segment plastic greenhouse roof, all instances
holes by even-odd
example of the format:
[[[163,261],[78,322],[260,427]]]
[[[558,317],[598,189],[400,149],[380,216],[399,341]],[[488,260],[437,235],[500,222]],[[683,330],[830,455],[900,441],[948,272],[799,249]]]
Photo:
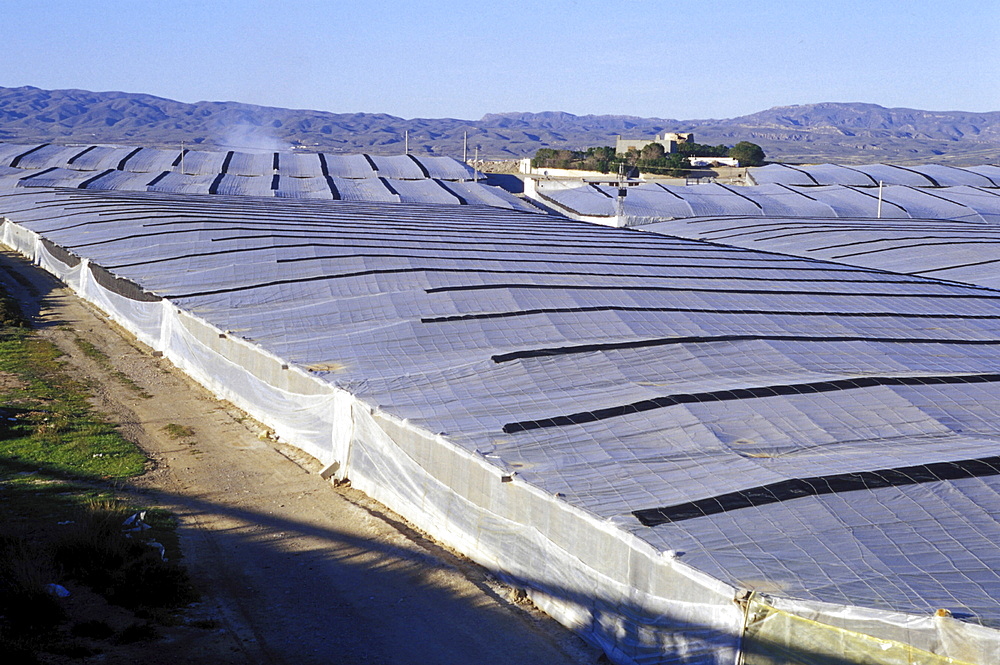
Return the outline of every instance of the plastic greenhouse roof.
[[[225,330],[233,330],[292,363],[317,367],[336,359],[343,369],[317,374],[372,404],[436,434],[553,495],[728,583],[769,588],[786,596],[919,613],[946,606],[989,625],[1000,625],[1000,457],[1000,291],[820,261],[483,207],[303,201],[18,188],[0,195],[0,214]]]
[[[466,182],[475,178],[471,168],[449,157],[404,155],[385,157],[307,153],[185,150],[182,158],[180,150],[152,148],[97,146],[65,146],[53,144],[20,145],[0,143],[0,188],[23,187],[59,187],[194,194],[216,194],[242,196],[396,202],[484,205],[536,212],[537,208],[505,191],[479,182]]]
[[[775,216],[853,218],[879,216],[879,188],[824,185],[807,187],[773,184],[743,187],[718,185],[674,186],[649,182],[627,188],[623,211],[629,225],[636,226],[677,218],[733,215],[770,217]],[[889,185],[881,188],[883,218],[929,218],[996,222],[1000,217],[1000,190],[965,186],[932,188]],[[579,217],[610,217],[616,215],[616,187],[539,181],[537,187],[539,197]]]
[[[763,167],[749,169],[749,174],[755,184],[779,184],[797,186],[825,185],[877,186],[880,180],[885,185],[904,185],[916,187],[943,187],[967,185],[977,187],[1000,187],[1000,166],[982,166],[962,168],[936,164],[909,166],[899,166],[882,164],[856,165],[851,166],[830,164],[800,165],[769,164]]]
[[[695,218],[662,222],[643,226],[643,230],[674,236],[703,239],[728,245],[766,250],[794,256],[827,260],[862,267],[937,278],[1000,289],[1000,226],[993,224],[931,219],[838,219],[810,218],[784,219],[730,218]]]

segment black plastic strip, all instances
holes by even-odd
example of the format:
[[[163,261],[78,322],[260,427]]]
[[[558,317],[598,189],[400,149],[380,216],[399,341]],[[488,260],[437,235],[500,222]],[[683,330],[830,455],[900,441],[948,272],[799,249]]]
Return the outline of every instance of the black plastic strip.
[[[270,188],[272,190],[278,190],[280,181],[279,175],[276,172],[272,177]],[[277,155],[277,153],[274,154]]]
[[[607,290],[645,292],[643,291],[726,293],[734,293],[756,295],[794,295],[903,298],[934,298],[955,299],[966,298],[996,300],[1000,299],[1000,294],[994,295],[975,293],[902,293],[894,292],[880,293],[874,292],[802,291],[783,289],[777,290],[755,289],[715,289],[642,285],[609,285],[544,284],[530,283],[499,283],[497,284],[464,285],[427,288],[424,292],[431,294],[448,292],[510,289],[541,290],[583,290],[596,291]]]
[[[279,152],[274,152],[273,155],[272,166],[272,170],[278,173],[279,169]],[[272,187],[272,189],[277,189],[276,187]]]
[[[55,170],[58,167],[50,167],[37,172],[19,179],[21,181],[26,181],[49,173]]]
[[[147,184],[147,188],[148,187],[154,186],[171,173],[171,171],[163,171]]]
[[[143,149],[142,147],[137,147],[126,155],[123,159],[120,160],[117,166],[117,170],[122,171],[126,171],[126,164],[128,161],[130,159]]]
[[[645,526],[650,527],[748,508],[782,502],[809,496],[817,496],[855,491],[907,486],[943,481],[996,476],[1000,475],[1000,457],[990,457],[941,462],[860,472],[853,472],[805,478],[796,478],[728,493],[704,499],[671,506],[633,511],[633,515]]]
[[[840,312],[827,310],[819,311],[775,310],[714,309],[675,307],[652,307],[609,305],[566,308],[544,308],[499,312],[490,312],[422,318],[421,323],[430,324],[539,315],[604,312],[645,312],[656,313],[661,312],[718,314],[743,316],[748,315],[788,316],[883,318],[918,318],[956,320],[1000,320],[1000,315],[964,315],[948,313],[865,312]]]
[[[367,154],[362,155],[369,164],[373,172],[378,173],[378,168],[371,156]]]
[[[326,182],[332,194],[333,200],[342,200],[341,194],[332,177],[328,175],[325,159],[323,159],[323,155],[319,154],[322,160],[322,167]]]
[[[424,178],[430,179],[431,177],[428,171],[422,163],[413,155],[407,153],[407,156],[417,165],[421,172]]]
[[[329,182],[330,175],[327,161],[324,153],[318,153],[321,166],[322,175],[326,177]],[[332,182],[330,182],[331,186],[331,189],[335,189]]]
[[[46,143],[37,146],[20,154],[13,158],[9,164],[10,168],[11,167],[17,168],[21,160],[27,156],[52,144]]]
[[[718,336],[695,336],[649,339],[620,342],[599,343],[525,350],[493,355],[492,360],[497,364],[522,359],[558,356],[597,352],[646,348],[672,345],[746,341],[787,341],[817,343],[862,342],[901,344],[947,344],[973,346],[1000,346],[1000,340],[972,340],[936,338],[884,337],[862,336],[815,336],[793,335],[720,335]]]
[[[77,189],[88,189],[93,183],[107,175],[116,172],[117,169],[106,169],[97,175],[86,180],[77,185]],[[120,168],[119,170],[117,172],[120,172]]]
[[[209,194],[218,194],[218,189],[220,185],[226,174],[223,168],[223,172],[218,174],[214,179],[209,188]],[[228,154],[232,155],[232,151]]]
[[[71,165],[78,159],[89,152],[95,149],[98,146],[89,146],[80,152],[76,154],[67,160],[67,166]]]
[[[680,404],[720,401],[734,401],[784,395],[797,395],[830,392],[882,386],[938,385],[972,383],[1000,383],[1000,374],[976,374],[971,375],[900,377],[862,377],[813,383],[777,385],[687,394],[670,395],[617,406],[544,419],[513,422],[503,425],[503,432],[509,434],[538,429],[583,424],[663,408]]]
[[[228,172],[229,166],[234,156],[234,151],[228,151],[226,156],[221,167],[220,174],[224,174]],[[215,193],[214,191],[209,193]]]

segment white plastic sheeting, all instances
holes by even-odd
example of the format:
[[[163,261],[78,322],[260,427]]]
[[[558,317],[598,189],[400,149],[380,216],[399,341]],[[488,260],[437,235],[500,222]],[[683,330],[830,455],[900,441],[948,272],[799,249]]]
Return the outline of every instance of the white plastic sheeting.
[[[820,218],[772,219],[727,217],[723,218],[694,218],[661,222],[644,226],[643,230],[673,236],[704,239],[729,245],[766,250],[799,257],[820,259],[862,267],[930,277],[1000,289],[1000,225],[928,219],[923,220],[875,219],[828,219]]]
[[[817,631],[847,630],[982,664],[1000,661],[999,633],[972,625],[1000,626],[1000,460],[994,455],[1000,440],[1000,294],[979,288],[686,240],[487,208],[151,195],[20,188],[0,197],[3,240],[54,273],[210,388],[240,406],[420,527],[529,589],[541,607],[605,648],[616,663],[733,663],[745,630],[764,621],[756,605],[733,602],[738,589],[748,588],[794,619],[782,635],[805,663]],[[944,628],[929,617],[940,606],[956,614]],[[865,662],[883,662],[877,648]]]
[[[79,153],[72,161],[70,167],[76,170],[85,171],[101,171],[109,169],[118,169],[129,156],[138,151],[138,148],[128,147],[96,146]]]
[[[22,144],[0,143],[0,166],[9,167],[13,161],[20,161],[16,159],[36,149],[45,144]],[[44,167],[46,168],[56,165],[50,164],[45,164]]]
[[[239,151],[231,151],[226,158],[222,169],[223,173],[239,176],[256,176],[260,177],[273,175],[274,171],[275,152],[254,153]]]
[[[320,160],[320,155],[316,153],[304,153],[282,152],[278,154],[278,172],[282,177],[305,178],[318,178],[323,176],[323,166]]]
[[[50,144],[41,147],[26,154],[17,159],[15,164],[17,168],[31,170],[53,168],[67,168],[69,160],[86,150],[86,146],[66,146]],[[9,164],[15,160],[11,158],[5,163]]]
[[[393,179],[406,179],[419,180],[427,177],[420,165],[409,155],[393,155],[389,156],[369,155],[369,160],[373,163],[378,176]]]
[[[778,184],[793,186],[827,185],[876,186],[881,182],[885,185],[903,185],[917,187],[948,187],[953,186],[1000,187],[1000,168],[993,166],[983,166],[962,168],[936,164],[909,166],[900,166],[883,164],[851,165],[822,164],[816,165],[798,165],[770,164],[763,167],[748,169],[748,175],[753,185]]]
[[[175,169],[175,164],[179,166],[180,160],[180,148],[171,150],[146,147],[131,155],[124,164],[124,170],[129,172],[146,173],[158,173]]]
[[[473,180],[475,176],[474,170],[469,166],[449,157],[425,155],[412,155],[414,159],[421,165],[430,178],[446,180]]]
[[[337,178],[354,178],[361,179],[378,177],[371,162],[365,155],[357,154],[343,154],[326,153],[322,155],[327,175]]]
[[[500,189],[476,182],[468,182],[475,176],[471,169],[449,157],[438,156],[420,157],[405,155],[375,158],[364,155],[340,155],[288,152],[217,152],[147,148],[101,146],[21,145],[0,143],[0,187],[33,186],[231,195],[290,198],[325,199],[337,198],[362,201],[489,205],[517,210],[538,211],[535,207]],[[373,181],[368,183],[339,182],[345,179],[363,179]],[[374,170],[377,163],[382,172]]]
[[[965,186],[929,188],[892,185],[880,188],[837,185],[816,185],[806,187],[772,184],[744,187],[719,185],[675,186],[649,182],[627,187],[619,221],[629,226],[638,226],[665,220],[704,216],[819,217],[849,218],[872,217],[907,219],[945,219],[996,222],[1000,217],[1000,189]],[[538,180],[534,190],[539,200],[556,207],[570,216],[590,221],[602,217],[617,217],[617,187],[576,182]]]

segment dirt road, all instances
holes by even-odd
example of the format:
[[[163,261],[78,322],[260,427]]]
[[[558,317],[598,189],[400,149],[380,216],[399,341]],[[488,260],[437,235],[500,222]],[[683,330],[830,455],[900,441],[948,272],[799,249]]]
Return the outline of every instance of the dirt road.
[[[260,435],[261,428],[228,404],[215,399],[161,358],[157,358],[46,274],[7,251],[0,255],[0,279],[20,300],[40,331],[66,353],[71,367],[94,386],[96,406],[119,422],[123,435],[137,442],[155,461],[152,470],[125,489],[143,494],[142,500],[167,507],[179,515],[185,562],[205,597],[195,613],[220,621],[217,631],[175,630],[141,653],[110,655],[101,662],[185,663],[350,664],[561,664],[598,662],[598,653],[533,608],[515,603],[510,589],[493,581],[483,569],[443,549],[408,527],[388,510],[349,488],[335,487],[315,474],[315,462]],[[78,337],[95,345],[110,357],[111,370],[80,351]],[[112,371],[119,371],[150,396],[143,397]],[[174,438],[187,427],[194,434]]]

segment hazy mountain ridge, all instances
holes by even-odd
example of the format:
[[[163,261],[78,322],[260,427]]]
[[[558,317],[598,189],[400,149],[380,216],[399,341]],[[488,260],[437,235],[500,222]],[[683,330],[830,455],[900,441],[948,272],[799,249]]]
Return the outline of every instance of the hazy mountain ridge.
[[[825,103],[778,107],[735,118],[686,120],[615,115],[575,115],[559,111],[489,113],[479,120],[402,118],[386,114],[328,112],[260,106],[236,102],[199,102],[190,104],[145,94],[0,87],[0,141],[26,142],[116,143],[173,146],[181,144],[236,148],[280,149],[299,144],[314,150],[402,154],[407,131],[410,151],[462,157],[464,138],[467,132],[470,159],[479,145],[482,158],[511,158],[531,155],[540,147],[576,149],[613,144],[615,135],[638,138],[664,131],[694,131],[697,142],[715,144],[748,140],[762,145],[770,158],[788,161],[889,162],[938,162],[958,164],[992,163],[1000,160],[1000,113],[940,112],[885,107],[864,103]]]

